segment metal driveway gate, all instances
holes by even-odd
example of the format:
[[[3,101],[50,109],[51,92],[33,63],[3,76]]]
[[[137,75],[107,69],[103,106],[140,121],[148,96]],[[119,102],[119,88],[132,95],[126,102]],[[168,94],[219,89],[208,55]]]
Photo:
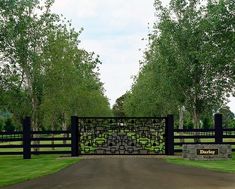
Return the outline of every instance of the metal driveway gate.
[[[89,118],[78,118],[79,138],[79,154],[84,155],[94,154],[95,155],[132,155],[146,155],[151,154],[156,155],[161,154],[165,154],[165,131],[167,119],[166,117],[140,118],[105,118]]]

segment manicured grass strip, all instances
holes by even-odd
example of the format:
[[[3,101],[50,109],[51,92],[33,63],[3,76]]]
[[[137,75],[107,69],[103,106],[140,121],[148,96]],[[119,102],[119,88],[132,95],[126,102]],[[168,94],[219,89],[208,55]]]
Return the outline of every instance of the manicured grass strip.
[[[169,163],[171,163],[179,165],[190,166],[195,167],[202,168],[219,171],[223,172],[234,173],[235,173],[235,154],[233,154],[233,159],[231,160],[226,160],[228,161],[223,160],[217,161],[201,161],[185,160],[181,158],[168,158],[165,160]]]
[[[76,158],[66,159],[59,159],[57,155],[44,155],[42,156],[33,156],[32,159],[28,160],[24,160],[23,161],[22,156],[4,156],[0,157],[0,187],[3,186],[19,183],[28,180],[47,175],[57,172],[62,169],[66,167],[79,161],[80,160]]]

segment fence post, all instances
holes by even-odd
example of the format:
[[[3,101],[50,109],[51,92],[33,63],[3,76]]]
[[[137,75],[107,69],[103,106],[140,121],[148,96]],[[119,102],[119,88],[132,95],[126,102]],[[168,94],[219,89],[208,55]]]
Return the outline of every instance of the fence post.
[[[78,147],[79,139],[78,122],[78,117],[76,116],[72,116],[71,119],[71,155],[72,157],[76,157],[79,156],[79,151]]]
[[[26,159],[31,159],[31,118],[29,117],[25,117],[25,119],[23,121],[23,158]]]
[[[174,116],[172,115],[167,115],[166,121],[165,134],[165,151],[166,155],[174,155]]]
[[[214,122],[215,126],[214,124],[215,130],[215,143],[218,144],[222,144],[223,142],[223,133],[222,118],[222,114],[215,114],[214,117]]]

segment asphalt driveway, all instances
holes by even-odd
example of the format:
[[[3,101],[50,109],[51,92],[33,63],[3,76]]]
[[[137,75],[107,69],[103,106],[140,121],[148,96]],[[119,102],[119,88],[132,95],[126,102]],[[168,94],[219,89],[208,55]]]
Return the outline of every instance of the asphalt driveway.
[[[78,163],[55,174],[37,179],[13,186],[8,187],[3,189],[235,189],[235,174],[231,174],[211,171],[207,170],[181,166],[166,163],[162,160],[154,158],[102,158],[98,159],[87,159],[83,160]]]

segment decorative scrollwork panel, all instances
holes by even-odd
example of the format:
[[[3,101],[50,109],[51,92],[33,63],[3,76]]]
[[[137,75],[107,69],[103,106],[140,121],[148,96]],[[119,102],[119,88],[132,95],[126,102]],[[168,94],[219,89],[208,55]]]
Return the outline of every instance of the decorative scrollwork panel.
[[[137,155],[139,154],[143,155],[152,154],[165,154],[165,140],[164,136],[165,132],[165,125],[166,121],[165,118],[79,118],[80,143],[80,148],[81,154],[98,154],[102,155],[107,154],[111,154],[115,155],[122,154],[126,154],[130,155],[133,154]]]

